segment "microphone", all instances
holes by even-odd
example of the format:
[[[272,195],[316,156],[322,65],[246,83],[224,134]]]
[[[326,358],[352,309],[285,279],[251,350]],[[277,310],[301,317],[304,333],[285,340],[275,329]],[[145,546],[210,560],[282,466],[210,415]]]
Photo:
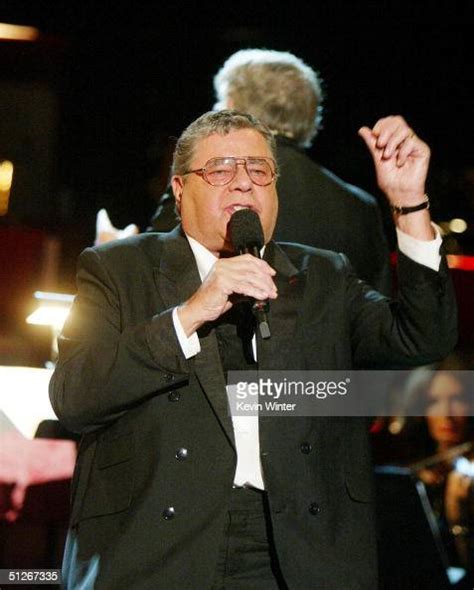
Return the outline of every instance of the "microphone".
[[[242,209],[235,212],[231,217],[229,223],[229,231],[232,244],[236,253],[241,254],[250,254],[261,259],[260,251],[264,244],[264,235],[259,216],[253,211],[249,209]],[[267,340],[271,335],[267,314],[269,310],[269,300],[261,301],[252,300],[252,311],[256,319],[261,337]]]

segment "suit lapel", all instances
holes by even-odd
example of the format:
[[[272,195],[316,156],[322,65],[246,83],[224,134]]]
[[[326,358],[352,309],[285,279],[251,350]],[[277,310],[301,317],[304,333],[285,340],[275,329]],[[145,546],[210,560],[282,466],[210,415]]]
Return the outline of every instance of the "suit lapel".
[[[284,370],[286,366],[285,362],[290,361],[291,355],[290,351],[298,317],[298,310],[302,300],[305,282],[304,275],[299,272],[286,255],[275,242],[270,242],[266,248],[264,258],[277,272],[275,280],[278,291],[278,298],[270,303],[270,310],[268,315],[271,333],[271,338],[264,340],[259,338],[257,342],[257,353],[259,370]]]
[[[165,308],[173,307],[188,299],[199,287],[201,282],[194,256],[186,238],[178,225],[165,241],[159,265],[154,271],[155,282],[159,296]],[[218,349],[217,340],[213,329],[199,335],[201,348],[201,352],[193,358],[195,374],[212,408],[231,444],[235,446],[233,427],[229,411],[226,390],[226,384]]]
[[[199,287],[201,283],[198,271],[192,251],[186,238],[182,232],[179,225],[166,238],[163,244],[163,249],[159,259],[159,266],[154,268],[154,276],[158,294],[165,308],[173,307],[188,299]]]
[[[295,333],[305,285],[305,275],[299,271],[276,243],[272,242],[266,247],[264,259],[278,272],[274,279],[278,290],[278,298],[270,303],[269,319],[271,338],[266,340],[258,339],[257,346],[258,366],[260,371],[282,371],[289,368],[296,369],[295,364],[301,359],[295,358],[294,341]],[[278,441],[286,441],[285,445],[294,439],[297,428],[301,428],[301,419],[298,419],[298,427],[293,418],[277,419],[272,416],[259,416],[259,435],[261,448],[276,450]],[[288,479],[292,481],[294,465],[289,463],[286,468]]]

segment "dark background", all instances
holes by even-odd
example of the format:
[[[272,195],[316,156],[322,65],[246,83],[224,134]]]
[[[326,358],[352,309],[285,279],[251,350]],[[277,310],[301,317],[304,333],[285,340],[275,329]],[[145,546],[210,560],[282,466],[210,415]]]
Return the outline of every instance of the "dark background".
[[[430,4],[376,3],[219,3],[139,3],[45,2],[0,2],[0,21],[37,26],[42,34],[37,43],[0,42],[0,157],[12,156],[19,164],[12,191],[10,221],[46,230],[62,239],[61,288],[72,291],[76,255],[94,240],[96,210],[105,205],[116,227],[135,222],[144,230],[167,180],[173,140],[189,122],[213,105],[212,77],[226,58],[238,48],[263,47],[294,52],[321,73],[326,96],[323,128],[310,151],[316,159],[344,178],[380,197],[374,184],[372,165],[356,130],[363,124],[371,125],[382,115],[401,113],[433,150],[429,187],[433,216],[439,222],[462,216],[471,226],[454,243],[454,251],[474,254],[474,171],[472,97],[474,78],[471,54],[474,36],[471,3]]]

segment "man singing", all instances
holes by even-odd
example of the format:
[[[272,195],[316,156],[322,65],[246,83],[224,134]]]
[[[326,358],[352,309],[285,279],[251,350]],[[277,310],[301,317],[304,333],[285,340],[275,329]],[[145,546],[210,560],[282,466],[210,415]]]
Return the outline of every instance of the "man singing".
[[[65,586],[69,589],[199,590],[204,589],[376,590],[377,576],[372,483],[365,421],[352,418],[294,417],[239,420],[229,415],[226,387],[226,371],[258,367],[263,370],[315,370],[420,365],[444,357],[457,340],[455,303],[444,260],[439,253],[441,238],[430,222],[425,186],[430,150],[399,115],[386,118],[359,132],[373,157],[378,183],[393,208],[399,239],[398,300],[388,300],[356,277],[344,255],[291,244],[278,245],[271,240],[278,213],[274,138],[268,128],[250,115],[228,110],[203,114],[183,132],[174,153],[172,185],[182,224],[169,234],[148,233],[83,251],[79,260],[77,297],[59,343],[59,360],[49,388],[53,407],[66,428],[83,433],[74,481],[72,512],[64,565]],[[263,229],[263,259],[247,254],[235,255],[228,222],[242,208],[256,213]],[[270,302],[268,314],[271,337],[262,338],[245,298]]]

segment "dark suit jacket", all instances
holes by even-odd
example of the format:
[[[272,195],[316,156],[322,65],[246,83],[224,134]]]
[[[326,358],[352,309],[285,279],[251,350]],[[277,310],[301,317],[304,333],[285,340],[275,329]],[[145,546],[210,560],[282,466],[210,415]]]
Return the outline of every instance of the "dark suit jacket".
[[[170,234],[146,234],[87,250],[80,256],[77,299],[60,341],[60,356],[50,387],[52,406],[67,428],[83,433],[74,481],[71,528],[65,558],[68,588],[196,590],[208,588],[213,576],[236,465],[233,428],[228,414],[224,380],[214,330],[201,338],[202,352],[185,361],[172,325],[172,307],[187,299],[201,283],[191,250],[178,229]],[[257,343],[260,369],[346,369],[355,366],[384,366],[388,360],[407,365],[430,362],[447,354],[455,342],[455,304],[445,265],[439,274],[400,255],[400,301],[392,302],[375,293],[357,279],[343,255],[296,246],[269,244],[264,255],[277,272],[278,299],[272,302],[269,317],[273,337]],[[272,418],[260,418],[261,459],[280,564],[290,589],[370,590],[376,587],[373,497],[365,422],[353,418]],[[176,459],[179,448],[188,449],[187,460]],[[90,585],[78,586],[89,575]]]
[[[279,198],[279,214],[274,236],[274,240],[293,242],[344,253],[349,259],[357,275],[386,295],[391,295],[392,285],[388,243],[384,233],[380,209],[374,197],[357,187],[343,181],[334,174],[316,163],[295,142],[277,135],[277,157],[280,174],[276,185]],[[172,193],[170,189],[162,198],[151,224],[152,231],[168,231],[174,228],[177,222]]]

